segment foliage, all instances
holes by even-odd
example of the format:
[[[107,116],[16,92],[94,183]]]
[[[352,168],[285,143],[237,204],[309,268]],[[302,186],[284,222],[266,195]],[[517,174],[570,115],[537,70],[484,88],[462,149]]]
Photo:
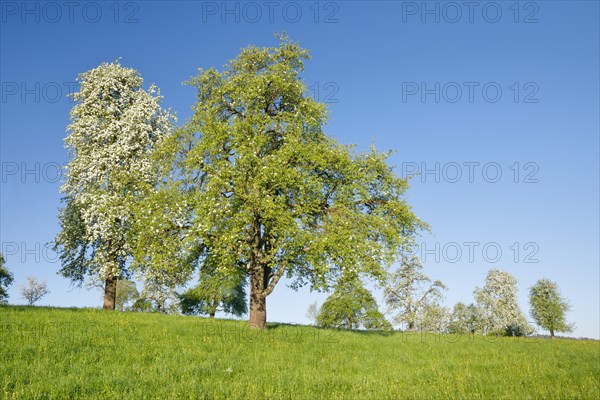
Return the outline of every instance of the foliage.
[[[484,287],[476,289],[474,293],[480,320],[479,328],[481,333],[486,334],[503,334],[509,336],[517,334],[519,335],[532,333],[532,329],[528,323],[525,316],[519,309],[517,298],[517,281],[511,274],[495,269],[491,269],[487,274]]]
[[[530,290],[529,299],[531,307],[531,315],[537,324],[544,329],[548,330],[553,338],[556,332],[571,332],[574,327],[566,322],[566,313],[570,310],[570,306],[566,299],[563,298],[556,283],[548,279],[540,279]]]
[[[220,311],[240,317],[247,313],[246,287],[247,283],[246,277],[243,271],[237,275],[227,275],[217,274],[215,270],[206,268],[209,264],[205,264],[200,271],[198,285],[190,289],[179,296],[179,303],[183,314],[190,315],[199,315],[206,314],[214,317],[216,312]]]
[[[296,399],[300,400],[335,399],[596,399],[598,391],[598,342],[594,340],[549,340],[531,337],[517,338],[397,332],[385,335],[369,332],[321,329],[303,326],[269,324],[264,331],[248,331],[247,322],[190,318],[152,313],[123,313],[116,316],[101,310],[16,307],[0,307],[0,361],[0,397],[8,399],[149,399]]]
[[[364,328],[370,330],[392,330],[391,324],[387,321],[383,315],[378,309],[377,303],[371,294],[356,277],[350,278],[343,277],[336,285],[334,292],[327,298],[321,307],[317,316],[317,325],[323,327],[351,329]]]
[[[467,305],[459,301],[454,307],[448,325],[448,330],[450,333],[461,334],[475,333],[477,329],[478,315],[476,306],[472,303]]]
[[[312,325],[316,326],[318,323],[318,319],[320,311],[320,309],[316,301],[315,302],[310,304],[306,312],[306,316],[311,323]]]
[[[314,100],[300,77],[309,53],[283,36],[279,46],[271,48],[247,47],[220,71],[213,69],[203,70],[189,82],[199,90],[192,120],[165,141],[159,154],[167,179],[161,190],[148,201],[143,237],[138,243],[139,254],[148,258],[146,264],[172,270],[181,268],[182,260],[200,247],[211,253],[218,262],[217,274],[237,275],[240,268],[250,275],[250,319],[264,327],[266,299],[283,275],[290,278],[292,289],[309,284],[314,289],[325,290],[345,270],[382,279],[386,266],[393,262],[400,248],[411,244],[413,235],[425,225],[414,216],[404,198],[407,181],[395,175],[386,162],[389,153],[381,154],[374,149],[364,154],[358,154],[325,135],[322,128],[328,118],[325,105]]]
[[[145,272],[144,277],[144,285],[138,301],[134,302],[135,310],[144,312],[148,311],[148,304],[151,304],[151,311],[167,314],[174,314],[178,313],[180,308],[179,304],[179,300],[176,289],[178,278],[170,275],[168,273],[155,270],[150,270]]]
[[[433,281],[423,272],[423,266],[420,259],[415,256],[410,257],[406,256],[402,258],[400,267],[391,274],[384,289],[384,294],[389,310],[396,313],[394,323],[405,325],[406,329],[410,331],[418,329],[428,330],[436,326],[440,327],[445,318],[439,304],[443,297],[442,290],[446,290],[446,286],[439,280]]]
[[[26,284],[20,286],[20,290],[23,298],[27,301],[28,305],[32,305],[41,299],[45,296],[51,292],[48,289],[45,281],[41,282],[32,276],[26,276]]]
[[[445,332],[447,331],[450,315],[449,310],[438,303],[432,302],[428,302],[417,314],[417,318],[415,322],[416,330],[426,332]]]
[[[155,310],[153,304],[148,300],[144,298],[138,297],[133,303],[131,307],[131,310],[135,312],[155,312]]]
[[[71,157],[67,167],[66,181],[61,190],[66,194],[64,199],[65,205],[59,215],[61,230],[55,240],[55,247],[62,262],[61,274],[76,283],[81,284],[87,274],[100,276],[104,279],[125,278],[128,274],[127,261],[132,252],[130,233],[141,194],[151,189],[157,179],[156,169],[149,157],[150,150],[170,132],[173,115],[160,107],[161,95],[153,84],[147,92],[142,88],[143,80],[138,72],[130,68],[124,68],[117,62],[105,64],[79,75],[80,91],[72,94],[76,103],[71,112],[71,121],[65,143]]]
[[[135,282],[128,280],[121,280],[121,279],[117,281],[116,302],[116,310],[123,311],[129,311],[132,309],[132,305],[138,298],[140,294],[137,289]]]
[[[2,253],[0,253],[0,304],[7,304],[8,294],[7,289],[12,283],[14,278],[11,272],[7,269],[5,265],[5,261],[4,257]]]

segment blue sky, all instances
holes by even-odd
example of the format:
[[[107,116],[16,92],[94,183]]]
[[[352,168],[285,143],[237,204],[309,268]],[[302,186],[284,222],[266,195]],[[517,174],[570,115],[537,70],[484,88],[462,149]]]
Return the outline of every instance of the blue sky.
[[[98,294],[69,286],[69,282],[55,273],[60,268],[55,255],[44,247],[58,231],[57,214],[60,198],[56,167],[68,161],[63,141],[72,102],[65,97],[79,73],[121,57],[123,65],[139,69],[147,85],[154,82],[183,123],[190,116],[195,97],[193,89],[182,84],[200,68],[221,67],[247,45],[269,46],[277,43],[272,33],[283,31],[313,53],[302,77],[316,96],[329,104],[330,121],[325,130],[342,143],[396,150],[390,161],[399,173],[427,172],[413,179],[408,198],[418,216],[430,224],[433,232],[419,238],[427,274],[447,284],[446,305],[471,301],[474,288],[482,285],[488,269],[496,268],[510,272],[519,280],[521,308],[528,312],[527,292],[537,279],[545,277],[556,281],[574,308],[567,317],[577,325],[573,335],[600,338],[599,211],[599,7],[596,1],[474,2],[471,10],[461,2],[286,2],[80,2],[71,9],[62,2],[1,2],[0,30],[1,134],[0,243],[16,282],[9,290],[11,304],[23,304],[18,288],[30,274],[47,280],[51,293],[39,304],[61,306],[99,306]],[[310,302],[323,301],[327,295],[301,290],[295,293],[281,281],[268,300],[268,321],[306,322],[305,311]]]

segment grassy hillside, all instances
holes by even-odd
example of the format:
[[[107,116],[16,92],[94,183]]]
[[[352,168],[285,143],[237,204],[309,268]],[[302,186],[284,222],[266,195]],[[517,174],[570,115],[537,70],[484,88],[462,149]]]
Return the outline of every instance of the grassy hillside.
[[[519,398],[595,398],[600,392],[600,342],[590,341],[471,337],[473,336],[404,334],[383,335],[372,333],[321,330],[309,327],[273,325],[263,332],[251,331],[241,322],[154,314],[114,313],[85,309],[58,309],[0,306],[0,398],[92,398],[115,399],[156,398],[218,399],[223,398],[272,399],[371,398],[375,399],[432,398],[514,399]]]

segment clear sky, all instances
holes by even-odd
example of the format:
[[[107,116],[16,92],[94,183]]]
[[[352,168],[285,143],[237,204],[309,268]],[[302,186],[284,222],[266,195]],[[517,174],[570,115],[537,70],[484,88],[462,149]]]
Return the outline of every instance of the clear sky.
[[[164,103],[178,113],[180,123],[190,117],[195,95],[193,88],[181,85],[200,68],[221,67],[247,45],[271,46],[277,43],[272,33],[283,31],[313,53],[302,77],[318,99],[329,104],[331,115],[326,131],[342,143],[397,150],[391,160],[399,174],[423,173],[413,179],[408,197],[417,215],[432,225],[432,233],[419,238],[427,274],[447,284],[446,305],[471,301],[474,288],[482,285],[488,269],[497,268],[512,273],[519,281],[521,310],[528,312],[527,292],[537,279],[545,277],[556,281],[574,308],[567,318],[577,325],[573,335],[600,338],[599,305],[599,5],[598,1],[474,2],[331,1],[183,2],[138,1],[122,2],[25,2],[1,1],[0,39],[1,95],[1,204],[0,243],[15,281],[9,291],[11,304],[23,304],[18,288],[29,274],[47,280],[51,292],[40,305],[99,307],[98,294],[70,287],[69,281],[55,274],[60,267],[55,255],[45,247],[58,232],[57,213],[60,198],[58,168],[68,160],[63,141],[72,102],[64,96],[71,91],[77,74],[121,57],[123,65],[139,69],[147,85],[154,82],[165,96]],[[294,293],[282,280],[268,299],[268,321],[306,322],[305,311],[310,302],[325,300],[326,295],[302,290]]]

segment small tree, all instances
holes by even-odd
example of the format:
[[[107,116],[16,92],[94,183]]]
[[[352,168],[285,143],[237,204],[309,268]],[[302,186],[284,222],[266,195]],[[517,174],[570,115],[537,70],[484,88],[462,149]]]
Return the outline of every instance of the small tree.
[[[474,333],[477,328],[477,309],[473,303],[467,305],[459,301],[454,307],[448,325],[448,332],[451,333],[461,334]]]
[[[183,314],[190,315],[208,314],[213,319],[217,311],[220,311],[240,317],[247,313],[247,307],[246,292],[245,288],[247,283],[246,274],[242,271],[236,275],[225,275],[217,274],[213,269],[207,270],[208,264],[204,264],[199,276],[199,284],[195,287],[185,292],[179,296],[181,310]]]
[[[549,331],[552,338],[554,338],[556,332],[572,332],[573,326],[566,321],[566,314],[571,308],[568,302],[561,295],[557,284],[549,279],[539,279],[535,285],[530,288],[530,292],[529,299],[531,307],[531,316],[540,327]]]
[[[2,253],[0,253],[0,304],[6,304],[8,296],[7,288],[12,284],[14,278],[12,274],[5,266],[5,261],[4,257]]]
[[[138,300],[133,304],[141,311],[148,311],[148,304],[151,304],[151,310],[157,312],[167,314],[176,314],[179,310],[179,299],[176,291],[176,287],[179,277],[171,275],[165,272],[161,272],[157,270],[148,270],[144,275],[144,286]]]
[[[32,305],[38,301],[50,292],[45,281],[41,282],[32,276],[27,276],[25,285],[20,286],[21,293],[23,298],[28,302],[28,305]]]
[[[435,302],[426,304],[418,314],[416,324],[416,329],[420,331],[435,332],[443,332],[447,331],[450,314],[447,308],[438,303]]]
[[[362,327],[372,330],[391,330],[392,326],[378,309],[377,303],[370,292],[363,286],[359,279],[355,278],[351,279],[346,279],[342,278],[336,285],[334,292],[329,296],[323,304],[318,314],[317,320],[318,326],[336,328],[353,329]]]
[[[385,299],[388,305],[389,310],[396,313],[395,322],[406,326],[407,330],[412,331],[417,329],[419,320],[423,321],[426,317],[427,311],[439,306],[439,303],[443,297],[442,290],[446,290],[446,286],[439,280],[433,281],[425,274],[422,272],[423,268],[421,261],[417,256],[411,257],[403,257],[399,268],[390,275],[388,282],[384,290]]]
[[[314,303],[310,304],[308,308],[307,309],[306,316],[311,323],[313,325],[317,325],[320,309],[316,301]]]
[[[517,291],[518,293],[517,281],[511,274],[495,269],[489,271],[483,288],[476,288],[474,293],[481,324],[480,329],[483,334],[488,334],[492,333],[510,336],[529,334],[533,331],[529,325],[524,314],[520,310],[517,300]]]
[[[116,304],[115,309],[121,311],[126,311],[131,310],[130,304],[136,301],[139,295],[135,282],[128,280],[117,280],[116,299]]]
[[[145,299],[140,297],[141,298],[136,299],[131,308],[133,312],[154,312],[155,310],[151,302]]]

